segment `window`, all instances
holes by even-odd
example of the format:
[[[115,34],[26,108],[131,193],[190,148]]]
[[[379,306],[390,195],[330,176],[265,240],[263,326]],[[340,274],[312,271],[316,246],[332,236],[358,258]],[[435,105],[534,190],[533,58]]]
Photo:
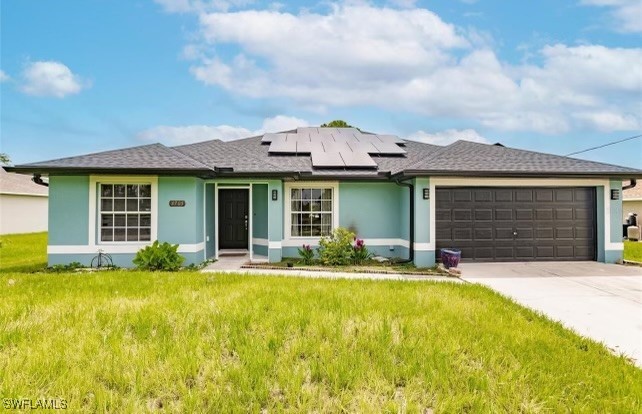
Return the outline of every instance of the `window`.
[[[291,188],[290,193],[291,237],[313,237],[326,236],[331,234],[333,225],[333,188]]]
[[[105,242],[127,242],[150,241],[151,237],[151,184],[100,184],[100,241]]]

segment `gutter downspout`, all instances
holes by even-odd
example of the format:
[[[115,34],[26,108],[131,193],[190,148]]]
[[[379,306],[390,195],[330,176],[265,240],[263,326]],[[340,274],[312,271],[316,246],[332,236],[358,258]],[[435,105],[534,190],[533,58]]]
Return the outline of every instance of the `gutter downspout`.
[[[415,220],[414,216],[415,210],[415,203],[414,184],[404,183],[399,179],[394,180],[396,185],[406,187],[409,189],[409,203],[410,201],[409,210],[409,248],[409,252],[408,259],[401,260],[394,263],[408,263],[413,262],[414,258],[414,234]]]
[[[630,184],[622,187],[622,191],[633,188],[636,186],[637,182],[637,180],[632,178],[630,180]]]
[[[36,184],[41,185],[47,187],[49,186],[48,182],[43,181],[40,174],[34,174],[32,178],[32,181]]]

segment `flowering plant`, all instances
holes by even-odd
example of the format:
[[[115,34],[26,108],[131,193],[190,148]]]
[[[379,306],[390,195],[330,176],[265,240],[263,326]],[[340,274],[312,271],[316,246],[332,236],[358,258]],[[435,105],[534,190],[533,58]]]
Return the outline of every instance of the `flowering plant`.
[[[355,265],[361,265],[366,260],[370,258],[371,254],[366,247],[363,239],[359,239],[355,237],[354,242],[355,240],[352,250],[352,260]]]
[[[312,263],[314,256],[314,252],[310,245],[303,244],[302,246],[303,247],[298,249],[299,256],[303,259],[302,260],[303,264],[308,265],[312,264]]]

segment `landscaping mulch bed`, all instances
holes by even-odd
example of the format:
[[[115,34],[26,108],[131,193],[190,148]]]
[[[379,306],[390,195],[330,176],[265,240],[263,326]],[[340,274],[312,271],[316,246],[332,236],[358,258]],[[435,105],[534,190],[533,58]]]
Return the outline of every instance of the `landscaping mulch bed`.
[[[361,273],[378,274],[397,274],[421,276],[454,276],[454,275],[445,270],[415,270],[393,269],[366,267],[348,267],[344,268],[336,267],[306,266],[294,266],[290,267],[282,266],[277,266],[270,264],[247,264],[240,267],[243,269],[251,269],[297,271],[330,272]]]

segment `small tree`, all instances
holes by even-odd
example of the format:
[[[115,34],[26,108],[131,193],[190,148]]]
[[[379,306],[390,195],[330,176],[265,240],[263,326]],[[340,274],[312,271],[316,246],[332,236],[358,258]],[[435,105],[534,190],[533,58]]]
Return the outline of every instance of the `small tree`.
[[[5,153],[0,153],[0,164],[3,165],[7,165],[11,163],[11,161],[9,155]]]
[[[345,128],[354,128],[353,126],[349,125],[346,121],[342,120],[333,120],[333,121],[326,123],[323,124],[319,127]]]

